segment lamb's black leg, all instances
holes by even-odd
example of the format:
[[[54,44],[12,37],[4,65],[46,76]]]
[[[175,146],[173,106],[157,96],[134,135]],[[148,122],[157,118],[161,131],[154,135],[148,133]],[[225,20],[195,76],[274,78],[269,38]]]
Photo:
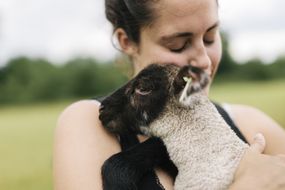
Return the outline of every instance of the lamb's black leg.
[[[167,171],[174,177],[177,175],[177,170],[173,163],[169,159],[168,152],[167,154],[166,148],[162,141],[158,138],[150,138],[142,143],[138,144],[133,147],[122,152],[116,154],[112,156],[103,164],[102,168],[103,190],[133,190],[137,189],[137,185],[140,180],[145,173],[151,170],[156,166],[159,166],[163,169]]]

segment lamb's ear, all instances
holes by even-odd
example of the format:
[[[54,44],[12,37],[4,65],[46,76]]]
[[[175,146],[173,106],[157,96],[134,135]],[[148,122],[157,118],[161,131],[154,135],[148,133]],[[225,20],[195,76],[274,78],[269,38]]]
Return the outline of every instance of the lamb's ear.
[[[132,81],[129,81],[125,88],[125,89],[124,93],[126,98],[127,98],[129,103],[134,107],[136,107],[134,99],[134,91],[135,91],[134,87],[135,83],[134,85],[134,80],[130,80]]]

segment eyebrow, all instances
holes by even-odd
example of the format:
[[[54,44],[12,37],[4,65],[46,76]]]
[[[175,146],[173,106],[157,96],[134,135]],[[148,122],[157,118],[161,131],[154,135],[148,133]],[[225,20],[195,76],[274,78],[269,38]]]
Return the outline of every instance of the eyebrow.
[[[219,20],[215,22],[214,25],[212,25],[208,30],[207,28],[207,32],[208,32],[215,28],[219,26],[220,22]]]
[[[162,42],[167,42],[173,40],[171,39],[180,38],[189,37],[193,36],[193,33],[189,32],[184,32],[180,33],[176,33],[171,35],[167,35],[160,38],[162,39],[158,40]]]
[[[180,33],[177,33],[169,35],[163,36],[161,37],[160,41],[162,42],[166,42],[176,38],[180,38],[189,37],[193,36],[193,33],[189,32],[184,32]],[[215,22],[212,26],[208,28],[206,32],[208,32],[219,26],[219,22],[220,23],[218,20],[217,22]]]

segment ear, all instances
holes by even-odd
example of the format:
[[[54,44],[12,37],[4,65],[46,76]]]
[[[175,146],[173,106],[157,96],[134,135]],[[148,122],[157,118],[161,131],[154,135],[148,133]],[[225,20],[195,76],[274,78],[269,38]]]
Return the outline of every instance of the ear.
[[[137,44],[134,43],[136,42],[131,41],[124,29],[120,28],[118,28],[115,32],[115,34],[117,38],[119,45],[120,43],[120,47],[121,47],[123,52],[130,56],[133,56],[136,52],[137,54]]]

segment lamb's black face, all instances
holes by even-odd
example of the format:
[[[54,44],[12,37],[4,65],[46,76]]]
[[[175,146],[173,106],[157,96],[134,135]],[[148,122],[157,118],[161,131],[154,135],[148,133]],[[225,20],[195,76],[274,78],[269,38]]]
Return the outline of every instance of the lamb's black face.
[[[149,66],[140,72],[135,78],[130,81],[125,85],[104,100],[101,105],[99,118],[104,126],[110,131],[116,133],[134,132],[138,133],[140,132],[139,127],[148,125],[152,121],[161,113],[165,105],[169,95],[170,83],[165,66],[155,65],[154,64]]]

